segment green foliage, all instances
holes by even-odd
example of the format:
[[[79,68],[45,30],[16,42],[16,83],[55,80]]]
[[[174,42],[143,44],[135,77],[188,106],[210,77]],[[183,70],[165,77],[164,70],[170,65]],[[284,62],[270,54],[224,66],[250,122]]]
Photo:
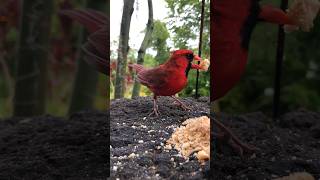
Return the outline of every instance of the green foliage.
[[[156,52],[157,50],[157,53],[155,57],[156,62],[158,62],[158,64],[162,64],[163,63],[168,59],[169,55],[169,49],[167,45],[167,40],[170,36],[170,35],[167,28],[165,23],[158,20],[155,20],[154,23],[154,29],[152,35],[152,41],[151,45]]]

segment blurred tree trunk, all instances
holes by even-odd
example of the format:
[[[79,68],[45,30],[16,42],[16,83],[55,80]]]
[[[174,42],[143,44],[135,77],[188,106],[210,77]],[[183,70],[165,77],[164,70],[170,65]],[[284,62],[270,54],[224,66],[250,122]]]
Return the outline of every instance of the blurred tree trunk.
[[[72,95],[68,113],[71,114],[78,111],[92,108],[94,103],[95,98],[97,93],[98,75],[99,75],[97,71],[86,63],[84,59],[85,58],[84,53],[81,48],[86,41],[88,36],[88,34],[83,28],[79,37],[79,44],[82,44],[79,48],[79,54],[77,64],[77,68],[74,82]],[[102,12],[106,12],[106,0],[99,0],[89,1],[89,0],[85,3],[87,8],[89,8],[102,11]]]
[[[106,94],[107,100],[106,104],[107,110],[108,112],[110,109],[110,89],[111,81],[110,74],[111,70],[110,69],[110,65],[108,70],[109,74],[108,72],[106,79],[106,84],[107,90]],[[108,34],[106,34],[108,40],[107,44],[108,50],[107,50],[108,52],[107,59],[110,64],[110,30]],[[107,0],[107,9],[108,23],[107,23],[110,29],[110,0]]]
[[[149,14],[148,22],[146,28],[146,32],[143,40],[138,52],[137,63],[138,64],[143,64],[146,50],[149,46],[151,42],[152,38],[152,34],[154,26],[153,21],[153,9],[152,0],[148,0],[148,4]],[[140,90],[141,85],[140,84],[136,79],[135,81],[132,94],[132,98],[135,97],[139,96]]]
[[[15,81],[14,112],[14,116],[30,116],[39,115],[45,113],[47,76],[47,67],[49,48],[49,41],[51,26],[51,18],[53,7],[53,0],[24,0],[22,3],[22,14],[20,23],[20,33],[17,54],[17,69]]]
[[[119,42],[118,54],[117,67],[116,73],[115,88],[115,99],[124,97],[125,89],[124,90],[125,84],[125,78],[127,63],[127,56],[129,49],[128,43],[131,19],[132,14],[134,10],[134,1],[136,0],[124,0],[123,12],[122,17],[120,33]]]

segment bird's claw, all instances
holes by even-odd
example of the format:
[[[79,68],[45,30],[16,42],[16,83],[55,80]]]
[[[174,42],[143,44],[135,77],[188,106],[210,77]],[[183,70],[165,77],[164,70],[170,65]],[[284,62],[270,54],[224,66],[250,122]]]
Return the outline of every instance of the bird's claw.
[[[149,117],[153,115],[154,113],[157,118],[161,113],[156,109],[155,109],[147,116]]]
[[[226,131],[223,133],[214,133],[213,136],[214,136],[219,140],[221,140],[225,142],[232,147],[232,149],[236,151],[241,156],[245,153],[243,152],[251,154],[256,151],[258,150],[258,148],[246,144],[241,141],[226,127],[221,123],[218,121],[214,119],[213,121],[218,125],[221,130]]]
[[[191,112],[192,108],[189,107],[184,104],[177,101],[173,101],[175,102],[173,104],[177,106],[180,106],[183,110],[187,111],[185,110],[190,110]]]
[[[245,144],[242,142],[238,140],[236,140],[231,136],[229,136],[227,140],[227,143],[241,156],[243,156],[244,153],[248,153],[250,154],[256,151],[257,149],[256,147]]]
[[[184,110],[187,111],[185,110],[190,110],[191,112],[192,109],[184,104],[184,103],[174,96],[170,96],[174,99],[174,104],[175,104],[179,106]]]
[[[156,116],[157,117],[161,114],[158,109],[158,105],[156,104],[154,104],[153,111],[147,116],[149,117],[153,115],[154,113]]]
[[[182,103],[181,108],[186,111],[188,110],[191,111],[193,109],[189,107],[183,104]]]

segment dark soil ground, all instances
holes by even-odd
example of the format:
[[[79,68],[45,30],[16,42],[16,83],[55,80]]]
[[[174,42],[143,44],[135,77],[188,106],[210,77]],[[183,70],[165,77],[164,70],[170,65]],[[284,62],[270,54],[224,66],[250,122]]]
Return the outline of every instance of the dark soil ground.
[[[252,113],[239,116],[222,115],[219,119],[231,128],[243,141],[260,149],[254,155],[245,155],[241,157],[234,153],[228,146],[216,144],[217,152],[213,161],[213,179],[255,180],[272,179],[281,176],[285,176],[293,172],[301,172],[305,171],[313,175],[317,180],[320,179],[320,113],[311,112],[303,110],[288,113],[282,116],[277,123],[274,123],[262,113]]]
[[[107,126],[108,120],[108,113],[87,111],[73,114],[69,119],[46,116],[31,118],[13,118],[0,121],[0,179],[45,179],[106,179],[108,172],[108,142],[109,138]],[[162,114],[158,117],[147,117],[152,108],[152,101],[150,97],[131,100],[120,99],[112,102],[111,115],[111,179],[208,179],[209,169],[209,164],[200,165],[196,159],[192,157],[188,161],[181,157],[176,150],[165,150],[163,145],[170,136],[174,128],[179,126],[186,118],[208,115],[208,98],[202,98],[198,101],[191,98],[182,100],[194,111],[184,111],[174,105],[171,99],[163,97],[159,98],[159,109]],[[294,172],[306,171],[314,175],[316,179],[320,179],[320,113],[301,110],[283,115],[277,123],[273,123],[271,119],[260,113],[253,113],[236,116],[222,114],[219,118],[237,134],[244,141],[261,149],[254,154],[241,157],[231,150],[229,146],[217,144],[212,162],[213,179],[223,180],[228,179],[242,180],[243,179],[256,180],[271,179]]]
[[[159,110],[162,116],[156,117],[147,117],[151,111],[153,106],[151,97],[139,98],[133,100],[123,99],[116,100],[111,102],[111,121],[110,125],[111,131],[111,179],[173,179],[204,179],[208,177],[209,171],[209,163],[202,165],[194,158],[187,160],[180,156],[176,150],[166,150],[163,146],[176,127],[180,126],[183,121],[192,117],[198,117],[204,115],[208,116],[209,110],[208,98],[200,98],[198,101],[191,98],[183,99],[183,102],[194,110],[190,111],[185,111],[173,104],[173,99],[166,97],[160,97],[158,100]]]
[[[59,179],[106,179],[108,173],[107,169],[108,165],[108,161],[107,146],[109,138],[107,126],[108,118],[108,114],[99,112],[88,111],[74,114],[68,119],[64,119],[50,116],[46,116],[31,118],[13,118],[4,120],[0,120],[0,179],[3,180],[34,180],[39,179],[44,180]]]

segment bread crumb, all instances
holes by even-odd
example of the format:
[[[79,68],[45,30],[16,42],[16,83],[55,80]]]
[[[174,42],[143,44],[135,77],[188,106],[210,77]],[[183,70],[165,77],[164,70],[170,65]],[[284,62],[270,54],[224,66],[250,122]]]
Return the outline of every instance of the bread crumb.
[[[287,11],[288,17],[293,20],[293,21],[295,25],[285,25],[284,27],[286,32],[297,30],[300,28],[302,31],[309,32],[312,27],[315,26],[313,22],[317,15],[320,7],[320,4],[318,0],[295,0]]]
[[[207,59],[203,59],[205,60],[200,61],[200,65],[201,69],[200,71],[208,71],[208,69],[210,65],[210,61]]]
[[[129,159],[130,157],[130,159],[135,157],[136,156],[135,153],[131,153],[128,157]]]
[[[203,116],[201,117],[188,119],[181,124],[183,125],[176,129],[169,140],[167,140],[167,145],[164,147],[167,149],[172,146],[173,147],[179,151],[185,158],[189,157],[192,153],[197,152],[196,154],[195,154],[199,161],[203,163],[204,162],[210,159],[210,120],[207,116]]]

